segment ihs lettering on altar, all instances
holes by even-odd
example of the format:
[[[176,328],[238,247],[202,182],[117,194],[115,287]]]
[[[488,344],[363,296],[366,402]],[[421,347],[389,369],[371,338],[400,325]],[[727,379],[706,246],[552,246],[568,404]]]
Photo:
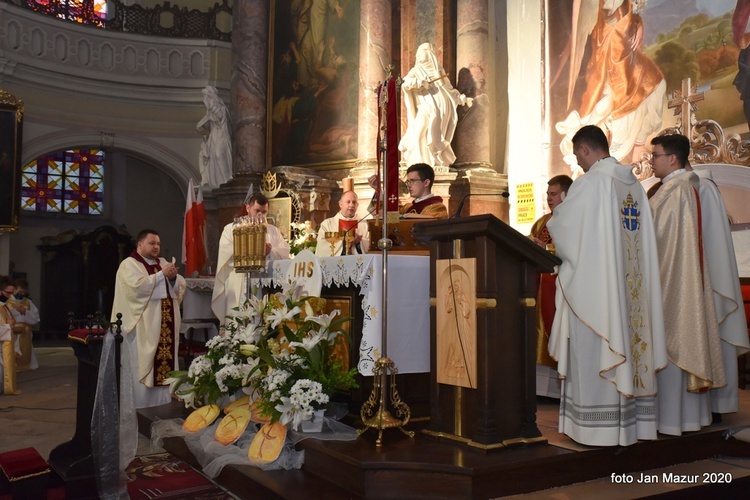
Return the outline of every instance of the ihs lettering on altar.
[[[295,278],[309,278],[313,275],[314,269],[314,262],[306,262],[298,262],[293,264],[293,269],[292,276]]]

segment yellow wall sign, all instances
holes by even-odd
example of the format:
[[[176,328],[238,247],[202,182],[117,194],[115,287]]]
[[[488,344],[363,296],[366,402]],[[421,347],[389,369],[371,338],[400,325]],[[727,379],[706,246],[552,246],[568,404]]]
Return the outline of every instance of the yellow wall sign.
[[[532,223],[536,220],[535,209],[534,188],[533,183],[523,183],[517,185],[516,206],[517,207],[516,214],[516,222],[519,224]]]

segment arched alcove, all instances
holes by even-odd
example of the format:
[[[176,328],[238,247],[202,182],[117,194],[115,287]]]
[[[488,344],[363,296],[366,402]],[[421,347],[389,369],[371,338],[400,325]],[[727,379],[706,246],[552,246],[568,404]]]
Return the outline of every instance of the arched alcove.
[[[49,295],[51,288],[61,288],[61,293],[65,293],[65,288],[58,283],[50,283],[44,272],[44,255],[39,250],[40,245],[63,243],[77,236],[92,233],[98,229],[107,226],[133,237],[143,228],[151,228],[159,231],[162,242],[162,255],[168,259],[174,258],[178,263],[181,259],[183,220],[187,179],[179,170],[185,168],[184,162],[168,151],[141,142],[142,147],[136,151],[135,141],[122,141],[124,147],[105,147],[105,209],[103,215],[93,216],[41,213],[21,211],[19,231],[10,235],[10,260],[15,273],[25,275],[30,284],[32,296],[39,298]],[[95,143],[93,138],[77,137],[73,142],[63,143],[60,139],[44,142],[38,141],[24,151],[24,164],[33,159],[62,149],[79,148],[100,148],[99,137]],[[40,306],[40,312],[44,319],[45,311]]]

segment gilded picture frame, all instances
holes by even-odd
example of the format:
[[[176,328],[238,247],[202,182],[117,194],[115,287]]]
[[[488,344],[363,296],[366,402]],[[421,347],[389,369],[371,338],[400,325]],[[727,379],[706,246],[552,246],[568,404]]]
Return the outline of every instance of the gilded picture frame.
[[[288,240],[291,233],[291,222],[293,221],[292,210],[292,198],[288,196],[282,196],[269,199],[269,206],[267,218],[281,233],[285,240]]]
[[[23,102],[0,88],[0,231],[15,231],[19,226],[22,149]]]
[[[358,128],[360,1],[344,0],[324,2],[323,8],[317,8],[309,2],[295,2],[272,0],[269,18],[269,52],[266,161],[268,169],[278,166],[295,166],[337,168],[349,167],[356,161],[358,153]]]
[[[354,303],[351,297],[334,295],[329,296],[325,295],[326,304],[324,313],[329,314],[336,310],[340,310],[340,315],[336,318],[347,317],[352,318],[352,320],[342,323],[341,328],[346,334],[348,338],[339,336],[333,348],[334,354],[342,363],[342,370],[349,370],[351,365],[351,326],[355,311],[353,309]]]

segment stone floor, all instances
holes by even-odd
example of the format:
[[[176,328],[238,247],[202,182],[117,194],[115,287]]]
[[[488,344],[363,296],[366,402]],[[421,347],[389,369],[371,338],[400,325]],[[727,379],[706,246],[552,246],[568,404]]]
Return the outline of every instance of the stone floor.
[[[70,440],[75,433],[77,362],[71,347],[43,347],[35,349],[39,364],[39,369],[19,373],[17,381],[21,394],[9,396],[0,393],[0,452],[4,452],[27,447],[35,447],[45,459],[56,446]],[[141,436],[138,454],[155,453],[163,450],[157,449],[151,452],[148,440]]]
[[[0,395],[0,452],[8,451],[26,447],[35,447],[45,459],[56,446],[71,439],[74,433],[75,421],[77,364],[71,347],[45,347],[36,350],[40,366],[37,370],[19,373],[18,385],[23,393],[12,396]],[[635,483],[640,476],[637,472],[633,484],[616,484],[609,478],[524,495],[524,499],[531,498],[581,499],[605,497],[615,499],[638,498],[672,492],[682,487],[661,481],[657,484]],[[750,460],[727,458],[718,458],[674,466],[667,469],[644,472],[662,478],[662,472],[678,474],[700,474],[705,473],[731,474],[733,479],[750,476]],[[590,448],[578,444],[557,432],[557,402],[550,399],[540,397],[537,418],[538,426],[551,445],[558,446],[577,451],[584,451]],[[722,423],[711,427],[738,430],[746,428],[743,434],[750,434],[750,390],[742,390],[740,398],[740,413],[724,416]],[[142,437],[139,444],[139,454],[158,452],[162,450],[151,450],[147,439]]]

